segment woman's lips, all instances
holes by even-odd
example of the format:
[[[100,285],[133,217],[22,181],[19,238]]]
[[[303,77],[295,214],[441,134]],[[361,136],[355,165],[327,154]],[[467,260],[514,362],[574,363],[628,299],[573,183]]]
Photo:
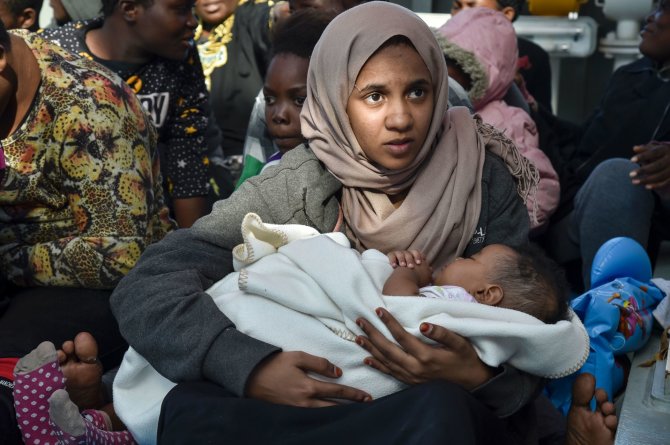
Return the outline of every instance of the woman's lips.
[[[404,154],[409,150],[413,141],[410,139],[404,139],[402,140],[397,140],[388,142],[384,144],[387,149],[392,153],[398,155]]]

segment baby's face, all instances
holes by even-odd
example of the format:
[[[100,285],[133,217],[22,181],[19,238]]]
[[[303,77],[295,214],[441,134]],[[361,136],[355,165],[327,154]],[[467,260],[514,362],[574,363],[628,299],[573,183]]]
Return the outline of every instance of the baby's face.
[[[515,252],[508,247],[500,244],[493,244],[486,247],[476,254],[468,258],[459,258],[437,270],[434,275],[434,283],[437,285],[448,285],[459,286],[465,289],[477,299],[477,291],[486,287],[490,282],[490,278],[498,263],[507,260],[505,259]]]

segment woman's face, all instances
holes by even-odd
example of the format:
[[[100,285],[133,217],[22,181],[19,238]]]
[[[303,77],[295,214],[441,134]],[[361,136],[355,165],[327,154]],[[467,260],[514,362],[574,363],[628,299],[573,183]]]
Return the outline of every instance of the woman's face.
[[[373,55],[365,64],[358,75],[346,109],[352,129],[361,148],[371,162],[390,170],[400,170],[411,164],[423,146],[431,123],[434,104],[434,91],[429,70],[415,49],[405,44],[398,44],[383,48]]]
[[[290,53],[281,53],[274,56],[268,68],[263,89],[265,100],[265,115],[269,133],[280,151],[284,153],[302,143],[304,139],[301,134],[300,113],[307,94],[306,83],[309,60]]]
[[[238,4],[238,0],[196,0],[195,9],[197,15],[205,24],[212,25],[217,25],[221,23],[231,15],[233,14]]]

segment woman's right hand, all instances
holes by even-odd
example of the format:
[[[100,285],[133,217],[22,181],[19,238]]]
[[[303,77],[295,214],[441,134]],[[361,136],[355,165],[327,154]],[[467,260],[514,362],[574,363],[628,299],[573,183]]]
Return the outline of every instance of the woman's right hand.
[[[247,382],[246,396],[274,403],[302,407],[321,407],[338,405],[333,399],[349,400],[355,402],[362,402],[371,400],[371,396],[365,392],[354,388],[334,383],[320,381],[309,376],[308,372],[331,378],[340,378],[343,371],[325,359],[302,352],[295,351],[291,352],[279,352],[270,356],[258,365]]]

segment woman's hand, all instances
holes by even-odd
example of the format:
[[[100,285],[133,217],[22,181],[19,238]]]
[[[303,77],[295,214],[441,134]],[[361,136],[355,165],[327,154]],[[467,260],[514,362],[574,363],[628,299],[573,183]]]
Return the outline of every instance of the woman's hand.
[[[342,374],[341,370],[324,358],[318,357],[302,352],[279,352],[268,357],[256,367],[247,384],[246,393],[248,397],[275,403],[303,407],[325,407],[339,404],[334,399],[348,400],[355,402],[362,402],[371,400],[371,396],[363,391],[339,384],[320,381],[308,376],[308,372],[331,378],[339,378]]]
[[[424,322],[420,328],[423,335],[437,342],[439,345],[428,345],[406,331],[388,311],[378,307],[376,311],[400,346],[388,340],[366,320],[362,319],[357,320],[357,324],[363,329],[367,337],[358,336],[356,342],[370,353],[373,357],[367,357],[364,363],[407,384],[412,385],[435,380],[446,380],[460,385],[468,390],[474,389],[494,377],[497,371],[487,366],[481,361],[468,340],[442,327]]]
[[[648,144],[634,147],[633,150],[635,154],[631,159],[632,162],[640,164],[640,167],[631,173],[631,176],[633,184],[639,184],[644,186],[648,189],[657,191],[662,194],[670,189],[670,142],[661,142],[653,141]]]

